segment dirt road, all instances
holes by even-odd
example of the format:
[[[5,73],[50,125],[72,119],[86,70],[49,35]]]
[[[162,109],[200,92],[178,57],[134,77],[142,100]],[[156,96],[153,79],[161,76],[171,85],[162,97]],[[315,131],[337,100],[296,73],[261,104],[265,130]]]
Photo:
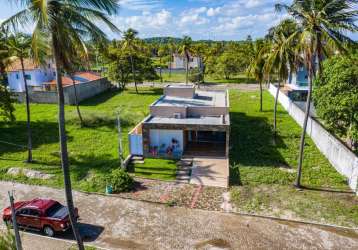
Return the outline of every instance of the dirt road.
[[[75,202],[80,211],[81,221],[80,229],[87,243],[110,249],[358,249],[358,231],[340,229],[288,222],[283,222],[266,219],[242,216],[226,213],[205,211],[192,209],[166,207],[168,206],[99,195],[87,195],[82,193],[74,192]],[[29,199],[37,197],[45,197],[55,199],[63,202],[64,198],[63,191],[50,188],[0,182],[0,207],[4,208],[8,204],[7,197],[7,190],[16,190],[16,199]],[[60,249],[57,241],[50,240],[46,243],[47,249]],[[57,236],[58,238],[72,240],[71,233]],[[35,243],[27,244],[26,249],[38,249]],[[32,240],[35,242],[39,238],[34,236]]]

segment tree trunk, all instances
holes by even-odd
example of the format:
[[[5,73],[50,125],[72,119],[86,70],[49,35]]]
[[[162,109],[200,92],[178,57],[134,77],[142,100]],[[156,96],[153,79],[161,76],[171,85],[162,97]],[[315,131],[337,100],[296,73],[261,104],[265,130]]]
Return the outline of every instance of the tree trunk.
[[[33,161],[32,156],[32,134],[30,122],[30,105],[28,88],[27,81],[25,74],[25,71],[23,59],[21,56],[20,60],[22,69],[22,73],[24,81],[25,88],[26,102],[27,123],[28,144],[28,153],[27,162],[30,163]]]
[[[75,103],[77,111],[78,116],[80,120],[81,127],[83,127],[84,124],[83,121],[79,106],[78,98],[77,94],[77,90],[75,82],[75,79],[72,77],[73,84],[75,97]]]
[[[306,133],[308,120],[310,111],[311,100],[312,86],[313,77],[314,73],[312,67],[312,63],[309,59],[308,65],[309,75],[309,80],[308,84],[309,86],[306,104],[305,116],[303,126],[300,143],[300,146],[298,164],[297,175],[295,185],[298,188],[302,187],[301,186],[302,167],[303,161],[304,152],[305,140]]]
[[[263,110],[263,91],[262,84],[262,80],[259,81],[260,87],[260,112],[264,111]]]
[[[162,59],[160,56],[160,78],[162,84],[163,82],[162,73],[162,69],[161,62],[162,64]]]
[[[186,53],[186,84],[188,84],[188,80],[189,74],[188,76],[189,72],[189,57]]]
[[[58,59],[56,51],[60,50],[56,46],[56,41],[53,41],[53,51],[55,63],[56,79],[57,90],[58,94],[58,105],[59,111],[58,116],[59,130],[59,134],[61,154],[61,164],[64,176],[64,180],[65,196],[69,214],[69,217],[74,235],[77,242],[78,248],[80,250],[84,250],[83,242],[80,234],[75,216],[75,210],[73,200],[71,182],[70,175],[69,162],[67,148],[67,139],[65,125],[65,119],[64,96],[62,82],[60,66],[60,60]]]
[[[318,32],[317,37],[317,50],[316,48],[317,54],[317,63],[318,61],[317,70],[317,75],[320,76],[321,76],[322,70],[322,60],[323,62],[322,53],[322,45],[321,36]],[[314,64],[316,63],[314,62],[313,62]],[[316,57],[315,58],[316,60]],[[312,67],[313,69],[313,66]]]
[[[171,59],[169,65],[169,80],[171,78],[172,68],[172,61],[173,55],[171,52]]]
[[[275,97],[274,110],[274,140],[276,140],[277,132],[277,112],[278,100],[280,88],[280,79],[279,79],[276,93]]]
[[[135,86],[136,92],[138,95],[138,90],[137,86],[136,77],[135,71],[133,58],[131,54],[130,56],[132,71],[132,73]]]

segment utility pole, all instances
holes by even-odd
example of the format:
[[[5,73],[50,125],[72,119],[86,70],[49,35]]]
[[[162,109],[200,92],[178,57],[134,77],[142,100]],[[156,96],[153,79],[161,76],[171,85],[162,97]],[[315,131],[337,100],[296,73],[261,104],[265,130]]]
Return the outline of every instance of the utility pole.
[[[117,121],[118,137],[118,152],[120,161],[120,165],[123,170],[124,167],[123,150],[122,145],[122,139],[121,126],[119,113],[117,113]]]
[[[9,197],[11,210],[12,218],[12,222],[14,230],[15,237],[16,243],[16,249],[18,250],[22,250],[22,247],[21,240],[17,223],[16,218],[16,213],[14,205],[13,190],[12,192],[8,191],[8,195]]]

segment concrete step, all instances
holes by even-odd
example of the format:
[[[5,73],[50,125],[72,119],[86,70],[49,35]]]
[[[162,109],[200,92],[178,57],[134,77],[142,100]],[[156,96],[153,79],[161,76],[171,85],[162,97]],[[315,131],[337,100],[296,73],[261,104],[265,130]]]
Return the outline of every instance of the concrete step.
[[[135,164],[144,164],[144,160],[132,160],[132,163]]]
[[[183,170],[190,171],[192,168],[192,166],[179,166],[178,165],[177,170]]]
[[[132,156],[132,160],[143,160],[144,159],[143,156]]]
[[[179,170],[177,171],[176,172],[177,176],[180,175],[185,175],[189,176],[190,172],[188,171],[183,170]]]

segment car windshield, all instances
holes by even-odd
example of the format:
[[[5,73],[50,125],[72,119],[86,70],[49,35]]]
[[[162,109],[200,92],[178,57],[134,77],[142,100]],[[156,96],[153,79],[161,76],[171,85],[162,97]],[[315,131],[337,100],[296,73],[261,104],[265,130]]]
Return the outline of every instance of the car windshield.
[[[54,217],[55,214],[64,207],[64,206],[57,202],[56,203],[52,205],[52,206],[47,209],[46,214],[47,217]]]

